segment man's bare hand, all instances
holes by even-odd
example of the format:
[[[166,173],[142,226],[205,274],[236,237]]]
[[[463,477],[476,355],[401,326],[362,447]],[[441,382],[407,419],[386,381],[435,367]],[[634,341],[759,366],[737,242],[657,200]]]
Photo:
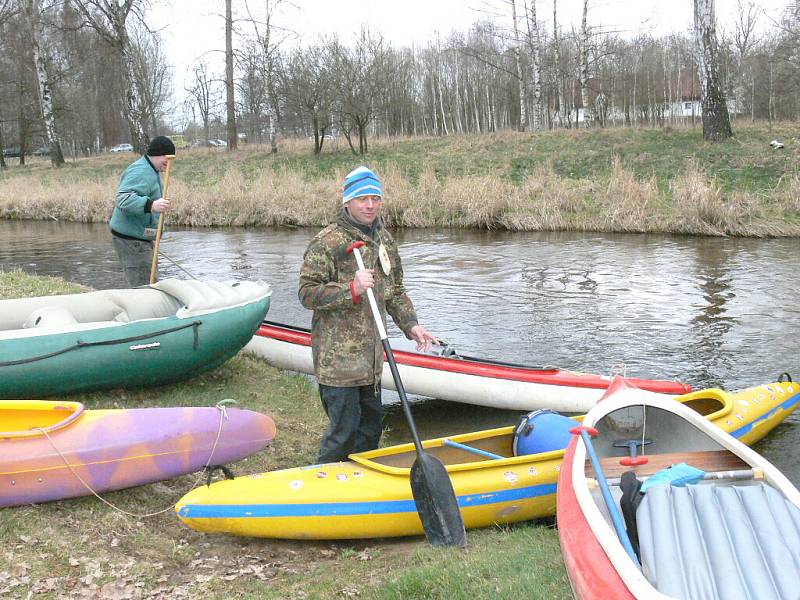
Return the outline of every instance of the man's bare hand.
[[[170,206],[170,200],[163,198],[161,198],[154,201],[151,206],[151,209],[153,212],[164,213],[168,211]]]
[[[358,270],[355,275],[353,282],[356,295],[360,296],[364,294],[366,290],[374,286],[374,269],[365,269],[363,270]]]

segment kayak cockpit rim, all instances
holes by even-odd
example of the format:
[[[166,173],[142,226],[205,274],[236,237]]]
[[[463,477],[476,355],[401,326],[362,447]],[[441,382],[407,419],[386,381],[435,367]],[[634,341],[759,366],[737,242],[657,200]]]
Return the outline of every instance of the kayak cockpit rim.
[[[64,428],[72,424],[81,416],[85,409],[84,405],[79,402],[71,402],[35,400],[10,400],[0,403],[0,433],[0,439],[34,437],[45,435]]]
[[[432,439],[423,441],[422,445],[426,452],[433,455],[443,463],[448,472],[466,471],[487,468],[495,468],[500,465],[515,465],[552,460],[562,460],[564,453],[564,448],[542,453],[514,456],[512,448],[515,426],[507,426],[499,428]],[[408,477],[410,468],[417,456],[413,442],[400,445],[352,454],[348,458],[354,462],[371,469],[388,474]],[[458,448],[446,445],[445,440],[450,440],[501,456],[499,459],[489,458]]]
[[[718,388],[712,388],[693,392],[675,397],[676,400],[685,406],[689,407],[712,422],[725,416],[733,411],[733,402],[730,394]]]

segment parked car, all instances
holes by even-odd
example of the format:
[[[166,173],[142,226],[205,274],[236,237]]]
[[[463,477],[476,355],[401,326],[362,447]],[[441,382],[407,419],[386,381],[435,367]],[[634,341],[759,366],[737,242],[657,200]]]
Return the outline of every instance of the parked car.
[[[20,158],[20,147],[13,147],[11,148],[3,149],[2,153],[4,158]]]
[[[49,146],[41,146],[33,151],[32,154],[34,156],[49,156],[50,154],[50,150]]]
[[[211,139],[207,140],[209,146],[216,147],[227,147],[227,143],[225,140],[219,139]]]
[[[113,153],[122,152],[133,152],[133,145],[126,143],[122,143],[124,144],[119,144],[111,148],[109,151]]]

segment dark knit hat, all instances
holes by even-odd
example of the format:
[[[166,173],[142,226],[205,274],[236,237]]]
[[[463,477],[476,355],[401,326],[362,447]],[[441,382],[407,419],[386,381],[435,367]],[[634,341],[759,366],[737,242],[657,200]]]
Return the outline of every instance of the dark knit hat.
[[[176,151],[175,146],[171,139],[165,136],[157,136],[150,141],[147,150],[147,155],[152,156],[157,156],[174,155]]]

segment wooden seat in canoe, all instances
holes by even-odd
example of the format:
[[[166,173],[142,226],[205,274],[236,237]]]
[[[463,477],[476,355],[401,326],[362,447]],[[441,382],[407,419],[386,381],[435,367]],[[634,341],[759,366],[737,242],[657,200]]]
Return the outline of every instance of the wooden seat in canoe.
[[[620,457],[606,457],[601,459],[601,464],[606,478],[617,478],[627,471],[633,470],[639,478],[651,475],[674,464],[685,463],[707,472],[738,470],[751,468],[743,460],[727,450],[714,450],[712,451],[700,451],[646,455],[648,462],[642,465],[634,466],[627,466],[620,464]],[[589,477],[595,477],[592,467],[587,461],[585,473]]]

